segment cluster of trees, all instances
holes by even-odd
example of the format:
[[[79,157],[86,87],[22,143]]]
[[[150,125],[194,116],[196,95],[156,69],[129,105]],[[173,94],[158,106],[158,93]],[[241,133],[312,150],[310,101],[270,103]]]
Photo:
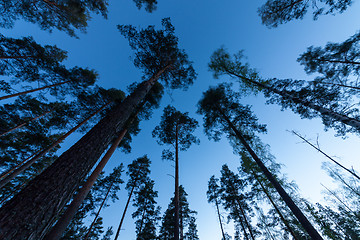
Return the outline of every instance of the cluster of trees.
[[[171,147],[163,151],[163,158],[175,162],[174,195],[162,218],[156,200],[158,193],[154,188],[155,183],[150,177],[150,160],[146,155],[136,159],[128,166],[126,187],[128,198],[118,228],[103,230],[101,212],[111,198],[114,203],[121,185],[123,168],[122,163],[105,177],[103,169],[117,148],[130,153],[132,138],[140,132],[139,122],[150,118],[154,109],[158,108],[165,89],[187,89],[195,80],[197,75],[185,51],[179,48],[175,30],[169,18],[164,18],[161,30],[151,26],[140,30],[130,25],[118,25],[119,33],[127,39],[134,52],[134,65],[142,71],[142,82],[135,82],[130,86],[128,95],[119,89],[105,89],[97,85],[98,74],[94,70],[77,66],[70,68],[65,65],[67,52],[55,46],[37,44],[31,36],[15,39],[0,34],[0,74],[4,79],[0,81],[1,100],[0,115],[0,207],[0,239],[109,239],[114,234],[117,240],[130,202],[136,210],[131,214],[135,222],[137,239],[185,239],[192,240],[199,239],[196,224],[196,212],[190,209],[184,187],[180,184],[179,163],[179,152],[187,150],[192,144],[199,144],[199,140],[193,133],[200,123],[170,105],[165,108],[160,124],[152,131],[159,144]],[[232,56],[222,47],[211,56],[209,67],[216,78],[225,75],[237,80],[239,91],[234,91],[233,84],[220,84],[205,91],[198,105],[198,113],[202,115],[205,134],[217,142],[224,133],[241,161],[237,174],[224,165],[219,180],[214,175],[210,179],[207,194],[209,203],[215,204],[223,240],[231,239],[224,229],[223,211],[235,224],[235,239],[324,239],[360,239],[359,177],[356,171],[330,158],[335,165],[328,165],[328,173],[339,185],[339,190],[326,189],[332,205],[311,204],[297,194],[296,186],[284,178],[265,144],[261,142],[257,134],[266,132],[266,126],[258,122],[250,106],[239,103],[243,94],[262,92],[269,102],[291,110],[304,118],[320,117],[326,129],[333,128],[341,136],[351,133],[360,134],[360,111],[352,106],[357,100],[359,87],[356,81],[360,68],[360,36],[359,32],[342,43],[330,43],[323,47],[311,47],[297,59],[308,74],[317,73],[317,77],[311,81],[272,78],[266,80],[244,60],[242,51]],[[77,38],[77,31],[85,31],[91,14],[100,14],[106,18],[108,2],[104,0],[59,0],[14,1],[0,1],[0,27],[11,29],[19,18],[37,24],[45,31],[57,29]],[[264,25],[271,27],[296,19],[302,19],[310,7],[314,9],[314,19],[324,14],[333,14],[344,11],[352,4],[352,0],[320,1],[292,0],[269,0],[258,10]],[[77,130],[84,136],[58,157],[61,142]],[[156,10],[157,0],[134,0],[136,6],[150,12]],[[85,225],[85,218],[92,218],[90,226]]]

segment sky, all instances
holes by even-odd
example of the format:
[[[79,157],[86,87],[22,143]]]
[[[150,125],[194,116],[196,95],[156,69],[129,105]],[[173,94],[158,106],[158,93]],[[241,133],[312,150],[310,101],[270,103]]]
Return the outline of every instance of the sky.
[[[202,94],[209,87],[228,80],[227,78],[214,79],[207,66],[211,55],[218,47],[225,46],[232,54],[243,49],[250,65],[258,70],[263,77],[291,78],[311,80],[314,76],[308,76],[295,59],[310,46],[322,46],[329,42],[342,42],[359,30],[359,20],[360,4],[358,0],[343,14],[323,16],[314,22],[309,14],[303,21],[293,21],[272,30],[262,25],[256,10],[266,1],[229,0],[225,1],[206,0],[189,1],[159,0],[158,9],[151,14],[137,8],[131,0],[110,1],[108,19],[94,15],[89,24],[86,34],[80,33],[78,40],[56,30],[51,33],[39,30],[38,26],[20,21],[10,30],[0,29],[2,34],[13,37],[32,36],[38,43],[55,45],[69,52],[66,65],[70,67],[75,66],[94,68],[100,75],[98,85],[107,88],[118,88],[125,91],[127,86],[133,82],[141,80],[141,72],[133,66],[131,59],[133,53],[125,39],[121,36],[116,27],[117,24],[129,24],[142,28],[153,25],[161,28],[161,18],[170,17],[181,48],[185,49],[198,74],[196,81],[187,91],[166,91],[159,109],[155,110],[151,120],[141,122],[141,133],[133,140],[131,153],[127,154],[117,151],[104,170],[108,173],[120,163],[129,164],[136,158],[147,154],[152,162],[151,176],[155,181],[155,189],[159,192],[158,203],[164,212],[173,194],[174,187],[172,163],[161,160],[161,153],[164,147],[158,145],[151,135],[152,130],[159,123],[163,108],[169,104],[197,119],[201,123],[195,134],[201,140],[200,145],[193,145],[188,151],[180,153],[180,181],[188,195],[190,208],[197,211],[197,223],[200,240],[214,240],[221,239],[219,226],[214,206],[207,203],[206,193],[208,181],[211,175],[220,176],[221,165],[228,164],[233,171],[239,166],[239,158],[235,155],[226,139],[216,142],[211,141],[204,135],[202,125],[202,116],[196,114],[196,105]],[[260,136],[263,142],[270,145],[271,152],[276,158],[276,162],[283,164],[281,172],[298,184],[300,194],[314,203],[323,200],[321,183],[331,187],[332,182],[321,166],[325,158],[288,131],[295,130],[313,140],[318,139],[323,151],[338,158],[344,165],[360,169],[359,159],[360,154],[359,137],[351,134],[345,139],[336,136],[332,129],[326,132],[319,119],[306,120],[289,111],[282,111],[278,105],[266,105],[264,97],[260,94],[242,99],[242,104],[250,104],[260,123],[267,124],[268,133]],[[115,232],[128,196],[123,186],[118,200],[102,212],[105,227],[113,226]],[[131,207],[128,212],[119,239],[135,239],[135,226],[131,214],[134,209]],[[77,134],[62,144],[61,152],[67,149],[80,138],[82,134]],[[228,224],[225,228],[229,233],[233,232],[232,226]]]

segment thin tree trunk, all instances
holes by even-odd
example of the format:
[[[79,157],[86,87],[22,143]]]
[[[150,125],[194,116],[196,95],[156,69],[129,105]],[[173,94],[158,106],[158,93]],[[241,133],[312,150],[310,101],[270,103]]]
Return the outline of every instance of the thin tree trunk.
[[[10,172],[10,173],[0,181],[0,188],[1,188],[33,164],[47,153],[58,145],[63,141],[71,134],[74,132],[83,125],[94,116],[101,111],[111,103],[112,102],[108,102],[95,112],[91,114],[91,115],[69,131],[48,147],[47,148],[43,150],[21,166],[16,169],[8,171]]]
[[[280,184],[267,168],[256,154],[251,148],[246,141],[242,135],[223,112],[220,108],[219,110],[231,129],[233,130],[237,137],[252,157],[264,174],[267,179],[269,180],[287,205],[299,221],[308,234],[315,240],[321,240],[323,239],[317,231],[308,220],[302,212],[296,205],[291,198],[285,191]]]
[[[118,137],[111,146],[87,180],[85,183],[76,195],[66,210],[63,216],[59,219],[55,225],[51,230],[45,237],[48,240],[55,240],[60,239],[64,232],[86,197],[107,163],[115,151],[118,146],[125,135],[128,129],[123,129],[125,130],[121,131]]]
[[[300,138],[305,142],[315,149],[321,153],[337,165],[354,176],[356,178],[359,180],[360,180],[360,177],[353,171],[345,167],[341,164],[328,155],[319,148],[314,145],[311,143],[306,139],[302,136],[296,132],[294,131],[290,131],[294,134]]]
[[[84,179],[118,132],[122,129],[133,112],[136,108],[146,96],[161,74],[167,70],[172,65],[168,65],[147,81],[143,82],[135,91],[122,102],[115,106],[113,110],[68,150],[61,155],[55,162],[37,177],[33,180],[18,194],[0,209],[0,238],[7,240],[19,240],[27,238],[30,240],[37,240],[43,237],[59,214],[61,210],[69,200]],[[29,237],[29,232],[33,234]]]
[[[175,197],[174,195],[175,219],[174,240],[179,240],[179,172],[178,145],[178,123],[176,123],[176,130],[175,148]]]
[[[222,223],[221,215],[220,212],[217,199],[215,199],[215,202],[218,215],[220,225],[223,238],[223,240],[227,240],[225,235]]]
[[[20,128],[30,123],[31,122],[36,120],[54,111],[56,109],[52,109],[52,110],[46,112],[34,118],[30,119],[30,120],[18,125],[15,127],[5,131],[6,132],[0,133],[0,137],[15,130]]]
[[[266,195],[269,200],[273,206],[275,210],[278,214],[280,218],[292,236],[294,240],[299,240],[298,238],[289,224],[289,223],[285,218],[278,207],[277,206],[268,192],[265,187],[260,180],[254,171],[253,169],[252,171],[254,176],[261,187],[261,188]]]
[[[244,219],[246,225],[249,231],[251,238],[251,239],[255,240],[255,238],[252,230],[251,227],[250,223],[248,221],[247,217],[239,199],[237,198],[236,200],[238,204],[240,211]]]
[[[87,240],[98,217],[105,203],[110,192],[114,182],[111,182],[111,183],[101,204],[97,212],[95,217],[90,226],[86,235],[85,234],[84,240]]]
[[[17,93],[4,96],[0,97],[0,100],[2,100],[18,96],[23,95],[34,92],[49,88],[59,86],[70,82],[73,80],[69,80],[67,81],[66,81],[50,85],[42,87],[29,90]]]
[[[239,216],[237,217],[239,217],[239,221],[242,228],[244,234],[244,238],[247,240],[249,240],[248,233],[247,234],[246,229],[243,222],[242,218]]]
[[[317,105],[299,98],[293,96],[288,92],[286,90],[282,91],[278,90],[267,85],[242,76],[238,74],[228,71],[228,74],[231,75],[235,76],[252,84],[263,89],[266,89],[281,96],[286,99],[292,100],[294,102],[310,108],[320,113],[320,114],[328,116],[335,120],[343,123],[352,127],[353,127],[359,131],[360,131],[360,121],[354,118],[349,117],[345,115],[337,113],[326,108]]]
[[[127,201],[125,208],[123,212],[122,217],[117,230],[114,240],[117,240],[122,226],[124,218],[125,218],[126,212],[132,196],[133,192],[135,188],[135,184],[132,188]]]
[[[145,217],[146,209],[144,209],[143,212],[140,226],[138,234],[139,236],[141,234],[143,227]]]
[[[348,211],[352,213],[356,216],[357,214],[343,201],[335,194],[337,193],[335,193],[322,184],[321,185],[332,195],[343,205],[344,205],[344,207],[348,209]]]

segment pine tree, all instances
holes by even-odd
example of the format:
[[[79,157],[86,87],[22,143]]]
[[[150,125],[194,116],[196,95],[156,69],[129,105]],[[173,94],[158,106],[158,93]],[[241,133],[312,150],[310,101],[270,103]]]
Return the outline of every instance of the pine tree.
[[[129,39],[131,47],[137,51],[134,65],[143,69],[144,77],[149,79],[141,84],[121,103],[117,105],[96,125],[84,136],[68,150],[61,155],[53,164],[32,181],[16,196],[0,209],[0,235],[13,240],[16,236],[20,238],[27,236],[27,231],[20,226],[26,223],[27,229],[31,228],[34,237],[39,238],[44,235],[47,229],[74,192],[106,148],[141,103],[157,80],[161,80],[163,85],[172,89],[188,87],[193,81],[196,75],[194,70],[184,51],[178,48],[178,40],[174,35],[174,28],[171,24],[169,19],[163,19],[164,30],[157,30],[152,26],[140,31],[131,26],[125,26],[119,27],[123,34]],[[17,229],[22,229],[25,231],[15,231],[15,225]],[[18,198],[23,200],[17,202]]]
[[[188,233],[191,238],[185,238],[188,239],[196,239],[196,227],[194,215],[197,212],[190,210],[188,201],[187,200],[187,194],[182,186],[180,184],[179,189],[179,205],[181,220],[180,226],[182,226],[181,232],[186,232],[184,238]],[[163,240],[175,239],[175,201],[175,197],[173,197],[168,207],[163,216],[159,234],[158,239]]]
[[[203,114],[204,116],[204,123],[205,133],[211,138],[215,140],[219,140],[222,133],[227,133],[230,138],[234,138],[238,141],[238,145],[251,155],[253,159],[266,177],[272,184],[302,225],[313,239],[323,239],[316,230],[280,184],[255,152],[251,146],[256,139],[255,132],[265,132],[265,126],[258,124],[256,118],[251,111],[249,106],[244,106],[239,103],[238,95],[234,94],[231,90],[223,85],[211,88],[205,92],[198,104],[198,113]]]
[[[284,80],[273,79],[265,80],[261,79],[256,71],[250,67],[247,63],[243,63],[243,57],[242,52],[235,54],[233,59],[224,49],[220,47],[212,56],[209,65],[210,68],[216,78],[222,75],[227,75],[238,80],[241,86],[241,91],[263,92],[269,103],[277,103],[284,109],[288,108],[297,113],[303,118],[312,118],[317,116],[321,117],[326,128],[334,128],[339,135],[344,135],[348,132],[360,132],[360,123],[359,110],[351,108],[350,98],[343,95],[336,86],[330,89],[321,84],[319,84],[315,81],[309,83],[302,81],[288,79]]]
[[[258,12],[262,20],[263,24],[269,27],[276,27],[281,24],[297,19],[302,19],[306,14],[311,7],[313,10],[313,18],[316,19],[321,15],[334,14],[338,12],[341,13],[345,11],[352,4],[353,0],[341,0],[327,1],[317,0],[313,1],[301,0],[268,0],[263,6],[259,8]]]
[[[158,137],[158,144],[165,144],[170,145],[174,147],[175,154],[168,149],[163,151],[163,158],[170,160],[175,160],[175,198],[174,196],[175,204],[175,240],[179,239],[180,220],[179,197],[179,150],[184,151],[190,147],[192,143],[198,144],[199,140],[193,135],[193,133],[198,125],[198,122],[194,119],[190,118],[187,113],[182,113],[178,111],[172,106],[168,105],[168,106],[164,108],[164,112],[161,118],[161,122],[153,131],[153,137]]]

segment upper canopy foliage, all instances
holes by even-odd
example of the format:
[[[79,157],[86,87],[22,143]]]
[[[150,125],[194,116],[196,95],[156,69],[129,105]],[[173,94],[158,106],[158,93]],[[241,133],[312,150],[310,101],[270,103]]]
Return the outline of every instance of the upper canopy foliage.
[[[135,66],[142,69],[144,75],[143,78],[148,79],[160,71],[166,68],[168,69],[159,77],[163,85],[172,89],[182,88],[186,89],[190,85],[191,85],[196,77],[195,71],[184,50],[178,48],[178,39],[174,34],[175,29],[171,23],[169,18],[164,18],[162,21],[163,30],[155,30],[155,26],[149,26],[145,29],[138,30],[134,27],[130,25],[118,25],[118,28],[122,35],[129,40],[129,44],[132,49],[136,51],[134,61]]]

